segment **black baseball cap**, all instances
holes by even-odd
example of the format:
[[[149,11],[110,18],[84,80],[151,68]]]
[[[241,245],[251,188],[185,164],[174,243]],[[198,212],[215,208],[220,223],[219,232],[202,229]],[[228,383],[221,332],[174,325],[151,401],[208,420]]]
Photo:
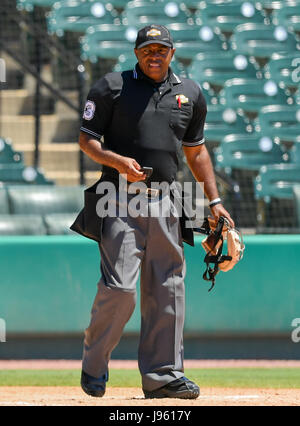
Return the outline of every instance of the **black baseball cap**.
[[[160,25],[156,25],[152,24],[154,25],[149,25],[139,30],[136,40],[135,48],[140,48],[147,45],[155,43],[164,45],[168,47],[173,48],[173,41],[171,35],[169,31],[166,27]]]

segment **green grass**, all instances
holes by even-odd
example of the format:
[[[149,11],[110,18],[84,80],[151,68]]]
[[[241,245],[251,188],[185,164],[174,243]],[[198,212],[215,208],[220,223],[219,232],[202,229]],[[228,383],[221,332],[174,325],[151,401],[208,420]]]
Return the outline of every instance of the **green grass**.
[[[186,369],[184,374],[192,380],[197,382],[201,387],[227,387],[278,388],[289,388],[300,389],[300,368],[212,368],[210,369]],[[79,386],[80,374],[80,370],[2,370],[0,373],[0,386]],[[141,387],[141,378],[138,370],[111,369],[108,386],[113,387]]]

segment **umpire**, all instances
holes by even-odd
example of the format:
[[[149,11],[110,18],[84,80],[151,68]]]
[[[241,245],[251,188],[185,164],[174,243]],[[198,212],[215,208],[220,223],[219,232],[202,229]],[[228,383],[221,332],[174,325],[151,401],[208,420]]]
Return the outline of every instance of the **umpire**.
[[[91,396],[100,397],[104,395],[108,374],[108,365],[111,353],[120,340],[125,325],[133,313],[136,300],[136,282],[141,271],[141,327],[138,359],[145,398],[197,398],[200,392],[198,386],[184,376],[183,359],[183,333],[185,300],[184,287],[185,265],[183,249],[183,240],[193,245],[192,230],[186,230],[178,215],[131,215],[90,219],[93,215],[86,215],[87,210],[91,211],[91,206],[85,205],[84,220],[78,218],[71,228],[98,241],[101,259],[101,277],[92,309],[90,323],[85,333],[81,382],[82,389]],[[151,182],[174,182],[178,166],[178,156],[182,148],[196,181],[204,183],[205,196],[209,199],[211,211],[215,219],[225,215],[233,226],[232,218],[222,205],[217,189],[211,161],[204,143],[203,131],[206,114],[206,104],[200,89],[194,81],[177,77],[169,66],[175,51],[170,33],[164,26],[151,25],[139,30],[136,41],[135,52],[138,62],[133,70],[109,73],[99,80],[90,90],[85,107],[79,140],[80,148],[94,161],[103,165],[101,180],[116,183],[120,174],[127,175],[127,183],[145,181],[148,187],[145,194],[150,212],[158,212],[163,198],[162,192],[150,189]],[[146,181],[146,174],[141,169],[145,166],[153,167],[153,175]],[[95,230],[93,235],[86,230],[90,227]],[[120,207],[118,196],[115,203]],[[98,143],[103,136],[104,143]]]

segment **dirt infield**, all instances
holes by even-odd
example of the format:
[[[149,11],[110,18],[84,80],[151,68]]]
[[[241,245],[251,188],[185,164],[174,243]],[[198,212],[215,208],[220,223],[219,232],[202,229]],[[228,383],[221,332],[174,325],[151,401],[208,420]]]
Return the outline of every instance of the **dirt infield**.
[[[93,398],[84,394],[80,387],[60,387],[0,386],[0,406],[110,406],[212,406],[300,406],[300,394],[299,389],[267,389],[245,388],[201,388],[201,396],[195,400],[164,399],[156,400],[145,400],[141,388],[122,388],[108,387],[105,396],[101,398]],[[185,360],[185,368],[193,368],[274,367],[300,367],[300,361],[264,360]],[[75,360],[0,360],[0,369],[75,369],[81,369],[81,361]],[[137,361],[125,361],[111,360],[109,368],[137,368]]]
[[[93,398],[85,395],[79,387],[0,387],[0,406],[111,406],[170,406],[174,407],[179,406],[300,406],[300,400],[299,390],[282,389],[278,390],[266,389],[212,388],[205,388],[201,389],[201,394],[199,398],[195,400],[182,400],[169,398],[156,400],[154,399],[144,399],[143,394],[140,388],[108,388],[104,398]]]
[[[232,360],[185,360],[184,363],[185,368],[227,368],[256,367],[300,367],[300,360]],[[52,360],[38,359],[36,360],[0,360],[0,370],[11,369],[81,369],[81,360]],[[134,360],[111,360],[109,364],[109,368],[122,369],[138,369],[138,363]]]

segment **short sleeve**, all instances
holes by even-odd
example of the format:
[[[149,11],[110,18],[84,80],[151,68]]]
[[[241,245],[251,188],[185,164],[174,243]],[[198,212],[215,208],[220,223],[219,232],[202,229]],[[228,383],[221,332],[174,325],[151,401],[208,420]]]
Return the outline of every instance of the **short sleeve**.
[[[182,146],[196,146],[201,144],[205,142],[204,135],[204,127],[207,111],[206,102],[201,90],[197,85],[198,91],[198,95],[194,102],[193,109],[193,115],[183,139]]]
[[[100,140],[102,136],[105,132],[110,121],[112,112],[113,105],[112,92],[106,78],[107,77],[103,77],[92,87],[88,95],[84,108],[81,126],[80,130],[91,135],[96,138]]]

